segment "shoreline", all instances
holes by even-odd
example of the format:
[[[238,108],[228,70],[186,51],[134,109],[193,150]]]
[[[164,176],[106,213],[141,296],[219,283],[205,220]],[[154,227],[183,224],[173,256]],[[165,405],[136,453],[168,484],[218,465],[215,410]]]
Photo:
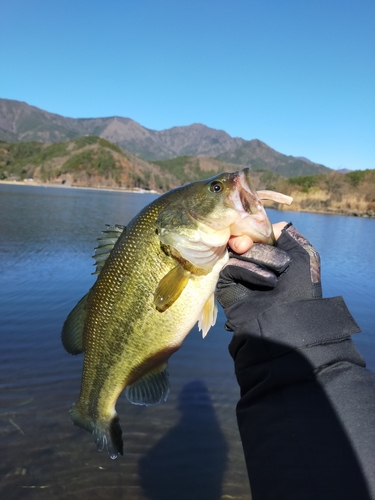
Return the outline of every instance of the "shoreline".
[[[121,188],[99,187],[77,186],[73,186],[69,184],[42,183],[34,181],[16,181],[0,180],[0,184],[7,185],[29,186],[34,187],[56,188],[65,189],[79,189],[97,191],[103,191],[121,193],[151,194],[158,195],[162,194],[155,191],[141,188]],[[362,212],[354,210],[335,209],[319,210],[298,209],[295,207],[286,207],[282,206],[278,207],[265,205],[265,209],[270,208],[282,211],[302,212],[329,215],[337,215],[361,218],[375,218],[375,212]]]
[[[291,211],[305,213],[309,213],[329,215],[335,215],[352,217],[361,218],[366,218],[375,219],[375,213],[363,212],[358,211],[354,210],[334,209],[328,209],[324,211],[315,210],[299,209],[296,208],[292,211],[289,206],[288,208],[278,208],[278,210],[283,211]],[[267,208],[272,208],[271,206]]]
[[[50,188],[71,189],[75,189],[92,190],[101,191],[118,192],[127,193],[148,194],[152,194],[161,195],[157,191],[140,188],[114,188],[102,186],[98,187],[80,186],[74,186],[70,184],[43,183],[32,181],[14,181],[0,180],[0,184],[5,185],[15,185],[22,186],[39,187]]]

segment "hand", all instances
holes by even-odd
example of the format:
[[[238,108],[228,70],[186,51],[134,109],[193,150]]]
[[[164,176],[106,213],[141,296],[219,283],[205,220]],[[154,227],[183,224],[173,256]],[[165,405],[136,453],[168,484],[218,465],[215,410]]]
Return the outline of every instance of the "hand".
[[[259,244],[254,244],[249,251],[242,255],[233,255],[221,273],[216,292],[217,299],[222,306],[228,319],[227,328],[235,331],[237,326],[250,321],[266,310],[278,304],[313,298],[321,298],[320,269],[320,262],[319,255],[307,240],[291,225],[281,229],[286,223],[280,223],[275,231],[280,234],[275,247]],[[236,247],[232,240],[231,248]],[[240,244],[236,248],[241,248]]]
[[[232,236],[229,240],[228,244],[232,250],[238,254],[242,254],[248,251],[252,247],[254,243],[252,239],[249,236],[246,235],[242,236]],[[288,224],[285,222],[280,222],[273,225],[273,229],[274,235],[277,240],[281,234],[282,229]]]

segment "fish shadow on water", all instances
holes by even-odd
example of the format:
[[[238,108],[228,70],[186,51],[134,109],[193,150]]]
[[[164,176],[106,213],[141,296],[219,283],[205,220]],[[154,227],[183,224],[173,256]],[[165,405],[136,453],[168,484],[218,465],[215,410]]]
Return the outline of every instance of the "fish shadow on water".
[[[144,456],[139,460],[139,470],[141,485],[147,497],[151,500],[189,500],[193,498],[197,500],[220,500],[222,493],[222,482],[227,463],[228,447],[213,408],[206,386],[199,380],[186,384],[179,395],[178,408],[181,413],[181,417],[177,424]]]

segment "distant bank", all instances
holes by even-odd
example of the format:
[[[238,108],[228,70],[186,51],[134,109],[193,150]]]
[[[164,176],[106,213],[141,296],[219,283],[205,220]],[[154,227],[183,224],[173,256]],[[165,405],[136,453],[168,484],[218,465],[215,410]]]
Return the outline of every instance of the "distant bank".
[[[277,205],[265,202],[265,207],[281,210],[293,211],[300,212],[317,213],[332,215],[339,215],[355,217],[375,218],[375,210],[371,209],[361,209],[358,203],[358,198],[354,195],[351,196],[353,204],[353,198],[357,204],[357,208],[351,208],[347,206],[350,202],[347,197],[341,202],[337,202],[335,206],[327,206],[327,198],[316,190],[310,197],[306,192],[288,190],[288,194],[294,197],[294,201],[290,207],[286,207],[282,205]],[[58,183],[38,182],[31,179],[22,181],[6,180],[0,180],[0,184],[11,185],[47,187],[66,189],[67,188],[75,189],[96,190],[114,192],[129,192],[143,194],[162,194],[152,190],[137,188],[129,188],[97,186],[97,187],[80,186]]]
[[[157,192],[158,191],[139,188],[135,188],[129,189],[130,188],[113,187],[97,186],[99,187],[81,186],[73,185],[66,183],[57,183],[39,182],[32,179],[26,179],[22,181],[8,180],[0,180],[0,184],[13,185],[28,186],[52,188],[73,189],[96,190],[114,192],[127,192],[143,194],[161,194]]]

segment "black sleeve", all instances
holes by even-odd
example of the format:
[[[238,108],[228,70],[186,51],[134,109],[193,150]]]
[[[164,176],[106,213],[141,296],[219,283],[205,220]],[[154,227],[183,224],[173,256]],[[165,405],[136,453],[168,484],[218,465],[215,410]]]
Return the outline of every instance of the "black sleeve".
[[[298,301],[289,304],[281,304],[265,311],[249,324],[244,324],[237,329],[229,348],[235,363],[236,374],[241,391],[241,397],[237,407],[238,424],[246,460],[253,500],[364,500],[375,499],[375,375],[366,369],[364,361],[349,336],[359,330],[341,297]],[[258,336],[248,336],[248,330],[258,332]]]

